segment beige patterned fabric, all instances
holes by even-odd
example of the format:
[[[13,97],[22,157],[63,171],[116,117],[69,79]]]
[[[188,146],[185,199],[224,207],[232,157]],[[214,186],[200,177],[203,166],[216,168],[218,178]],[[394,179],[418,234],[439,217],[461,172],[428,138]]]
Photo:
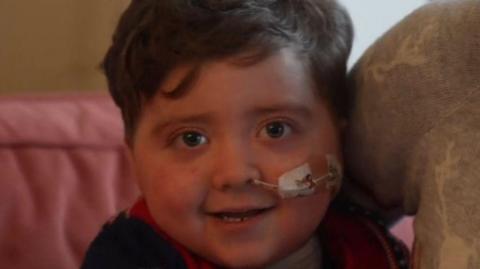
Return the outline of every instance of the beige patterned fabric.
[[[463,1],[438,1],[421,8],[403,20],[372,45],[352,70],[350,87],[353,107],[346,136],[346,156],[347,168],[352,178],[347,184],[356,199],[370,207],[379,206],[382,211],[395,217],[403,213],[416,215],[414,226],[416,239],[414,268],[429,269],[480,269],[480,0]]]

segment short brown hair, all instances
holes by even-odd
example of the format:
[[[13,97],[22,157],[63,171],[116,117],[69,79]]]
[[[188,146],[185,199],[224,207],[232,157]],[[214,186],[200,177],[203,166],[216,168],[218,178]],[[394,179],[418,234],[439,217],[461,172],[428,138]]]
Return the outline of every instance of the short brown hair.
[[[293,48],[302,55],[317,87],[338,115],[344,116],[346,63],[351,47],[353,31],[350,18],[344,9],[334,0],[133,0],[122,16],[113,37],[113,42],[105,57],[103,65],[112,97],[121,110],[125,126],[125,138],[131,143],[143,105],[155,95],[161,84],[172,70],[180,64],[191,64],[198,65],[204,62],[247,53],[251,63],[259,61],[268,55],[285,47]],[[186,83],[194,76],[193,72],[185,79]]]

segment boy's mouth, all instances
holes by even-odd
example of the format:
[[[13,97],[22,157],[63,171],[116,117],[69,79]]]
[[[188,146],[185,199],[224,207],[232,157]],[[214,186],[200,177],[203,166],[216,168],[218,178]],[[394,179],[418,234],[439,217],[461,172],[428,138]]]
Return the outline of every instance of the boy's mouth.
[[[224,211],[208,214],[222,221],[226,222],[235,223],[242,222],[262,214],[274,208],[272,207],[266,207],[268,208],[253,209],[249,210],[237,211]]]

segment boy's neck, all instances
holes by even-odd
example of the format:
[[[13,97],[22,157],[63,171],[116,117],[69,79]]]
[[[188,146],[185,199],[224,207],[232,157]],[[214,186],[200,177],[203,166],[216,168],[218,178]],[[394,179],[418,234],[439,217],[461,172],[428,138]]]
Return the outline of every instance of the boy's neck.
[[[292,269],[322,269],[322,251],[319,239],[314,235],[306,244],[296,251],[285,258],[274,264],[266,269],[283,269],[287,268]]]

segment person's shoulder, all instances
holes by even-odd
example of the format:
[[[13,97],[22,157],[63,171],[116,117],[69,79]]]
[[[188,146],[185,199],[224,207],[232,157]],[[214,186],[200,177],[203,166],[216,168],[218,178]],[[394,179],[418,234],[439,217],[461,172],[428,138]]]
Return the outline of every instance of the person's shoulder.
[[[187,268],[180,253],[165,239],[160,236],[156,232],[151,226],[139,219],[130,217],[126,212],[122,212],[113,220],[105,224],[100,232],[91,244],[88,249],[83,262],[82,269],[106,268],[143,268],[147,269],[162,268]]]
[[[332,268],[350,269],[361,268],[376,268],[387,269],[400,268],[398,269],[408,268],[409,264],[409,252],[407,247],[399,240],[392,235],[384,221],[375,213],[364,209],[352,203],[335,203],[329,210],[319,230],[323,248],[330,259],[332,264],[337,265],[341,264],[344,267],[333,266]]]

